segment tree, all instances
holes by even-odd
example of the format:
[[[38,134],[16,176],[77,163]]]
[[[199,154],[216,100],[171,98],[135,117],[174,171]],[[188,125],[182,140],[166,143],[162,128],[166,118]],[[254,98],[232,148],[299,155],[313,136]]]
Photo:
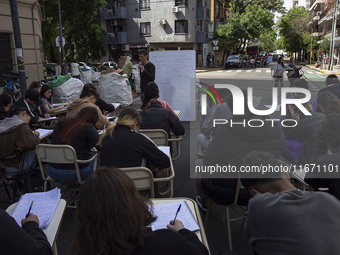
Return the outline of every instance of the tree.
[[[105,0],[79,0],[75,1],[71,0],[61,0],[61,10],[63,30],[63,35],[66,39],[65,50],[66,56],[68,60],[75,59],[87,61],[92,60],[97,60],[106,54],[106,46],[104,37],[105,33],[104,29],[100,26],[100,8],[107,4]],[[47,53],[51,52],[51,49],[55,48],[55,37],[58,33],[59,24],[58,21],[58,15],[57,0],[40,0],[40,4],[45,6],[47,19],[43,23],[42,29],[44,41],[44,48],[45,54],[51,58],[51,54],[46,54]]]
[[[306,46],[304,43],[303,36],[307,31],[307,24],[309,20],[309,13],[304,7],[300,6],[295,6],[288,11],[285,15],[281,17],[279,24],[279,34],[283,39],[283,43],[286,50],[292,52],[301,52]]]
[[[268,52],[270,52],[274,50],[274,43],[276,39],[276,33],[274,30],[268,33],[264,33],[260,35],[259,40],[261,43],[261,47],[260,45],[261,50]]]
[[[284,5],[283,7],[284,1],[282,0],[231,0],[230,3],[230,9],[234,15],[236,13],[241,13],[245,11],[245,8],[249,5],[262,5],[263,9],[267,10],[271,12],[275,12],[284,13],[285,11]]]
[[[228,18],[227,23],[218,27],[217,32],[219,36],[224,38],[230,42],[235,44],[241,53],[244,49],[247,41],[255,41],[259,39],[262,34],[266,33],[271,32],[274,24],[274,14],[270,13],[270,11],[263,9],[261,5],[249,4],[242,13],[234,13],[233,16]]]

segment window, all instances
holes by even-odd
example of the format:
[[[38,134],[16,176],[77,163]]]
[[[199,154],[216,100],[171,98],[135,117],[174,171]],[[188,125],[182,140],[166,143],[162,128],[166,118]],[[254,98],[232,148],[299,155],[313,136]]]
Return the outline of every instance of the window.
[[[140,9],[143,10],[148,10],[152,9],[150,7],[150,0],[142,0],[138,1],[140,2]]]
[[[188,6],[188,1],[186,0],[175,0],[175,6]]]
[[[151,27],[150,22],[146,22],[144,23],[140,23],[140,34],[143,36],[150,36],[151,34]]]
[[[176,20],[175,23],[175,33],[188,33],[188,21],[186,20]]]

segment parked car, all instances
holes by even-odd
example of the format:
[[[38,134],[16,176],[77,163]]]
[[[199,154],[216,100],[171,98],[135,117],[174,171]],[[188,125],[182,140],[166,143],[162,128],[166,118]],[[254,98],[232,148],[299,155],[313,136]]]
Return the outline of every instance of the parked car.
[[[242,66],[242,63],[243,59],[241,55],[230,55],[225,62],[225,68],[235,67],[239,67],[238,68]]]
[[[101,66],[100,64],[99,70],[102,71],[106,69],[107,68],[112,68],[117,69],[117,63],[116,63],[113,61],[107,61],[109,62],[104,62]]]
[[[87,64],[83,62],[78,62],[80,68],[82,72],[86,71],[91,70],[91,68],[87,66]]]

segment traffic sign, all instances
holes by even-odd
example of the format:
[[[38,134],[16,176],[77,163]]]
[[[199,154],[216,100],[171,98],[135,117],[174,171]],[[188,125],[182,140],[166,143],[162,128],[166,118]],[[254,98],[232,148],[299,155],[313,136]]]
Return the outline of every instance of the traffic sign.
[[[217,40],[213,41],[212,41],[214,45],[214,46],[218,46],[217,45],[219,41]]]
[[[57,36],[56,39],[56,44],[58,47],[62,47],[60,45],[60,36]],[[62,40],[62,45],[64,48],[65,43],[65,39],[63,36],[61,42]]]
[[[213,50],[216,51],[220,48],[218,47],[213,47]]]

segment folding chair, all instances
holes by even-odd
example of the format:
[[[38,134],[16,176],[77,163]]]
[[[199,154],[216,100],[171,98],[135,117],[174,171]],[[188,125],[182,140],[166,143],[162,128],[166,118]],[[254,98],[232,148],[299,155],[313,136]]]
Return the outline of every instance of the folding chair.
[[[130,168],[120,168],[120,170],[127,174],[132,180],[134,183],[138,191],[141,191],[150,190],[150,196],[151,198],[155,198],[154,185],[153,172],[152,174],[151,170],[145,167],[132,167]]]
[[[17,201],[21,195],[25,193],[28,189],[27,176],[31,173],[30,169],[24,172],[23,171],[24,156],[24,152],[17,152],[17,153],[11,156],[4,157],[0,157],[0,162],[2,162],[16,157],[19,156],[21,157],[21,161],[19,169],[21,171],[17,174],[12,176],[5,177],[7,178],[2,182],[1,186],[3,186],[9,201],[13,203]],[[6,202],[5,200],[2,202]],[[11,190],[9,188],[10,186]]]
[[[246,218],[245,213],[245,209],[241,208],[238,204],[239,195],[240,191],[242,185],[241,184],[240,178],[238,178],[237,183],[235,190],[235,194],[233,203],[225,206],[223,205],[216,205],[213,201],[213,200],[209,198],[207,205],[207,211],[205,221],[205,227],[207,230],[209,216],[211,209],[214,208],[223,217],[225,217],[227,224],[228,234],[228,238],[229,250],[232,251],[232,243],[231,226],[231,222],[239,220],[244,219]],[[230,218],[230,209],[234,210],[239,216],[240,217],[234,218]],[[218,209],[218,207],[225,207],[225,215],[223,211]],[[236,210],[237,206],[242,212],[242,214],[238,211]]]
[[[79,164],[88,164],[94,161],[94,165],[93,172],[97,166],[97,158],[99,154],[95,153],[90,159],[86,160],[78,160],[76,152],[72,146],[66,145],[43,144],[39,144],[36,148],[36,152],[40,170],[42,178],[44,181],[44,191],[48,190],[47,189],[47,184],[51,182],[55,182],[61,184],[62,196],[67,202],[68,207],[77,208],[77,196],[79,192],[81,184],[84,182],[81,178],[79,167]],[[62,183],[55,180],[45,174],[42,162],[49,163],[70,164],[74,164],[77,177],[77,181],[72,183]]]
[[[181,153],[180,146],[180,141],[182,140],[182,136],[174,136],[169,139],[166,131],[162,129],[143,129],[139,130],[139,132],[147,136],[158,146],[169,146],[169,142],[174,142],[172,143],[176,146],[173,146],[173,151],[171,156],[172,160],[177,160],[180,156],[180,151]]]

